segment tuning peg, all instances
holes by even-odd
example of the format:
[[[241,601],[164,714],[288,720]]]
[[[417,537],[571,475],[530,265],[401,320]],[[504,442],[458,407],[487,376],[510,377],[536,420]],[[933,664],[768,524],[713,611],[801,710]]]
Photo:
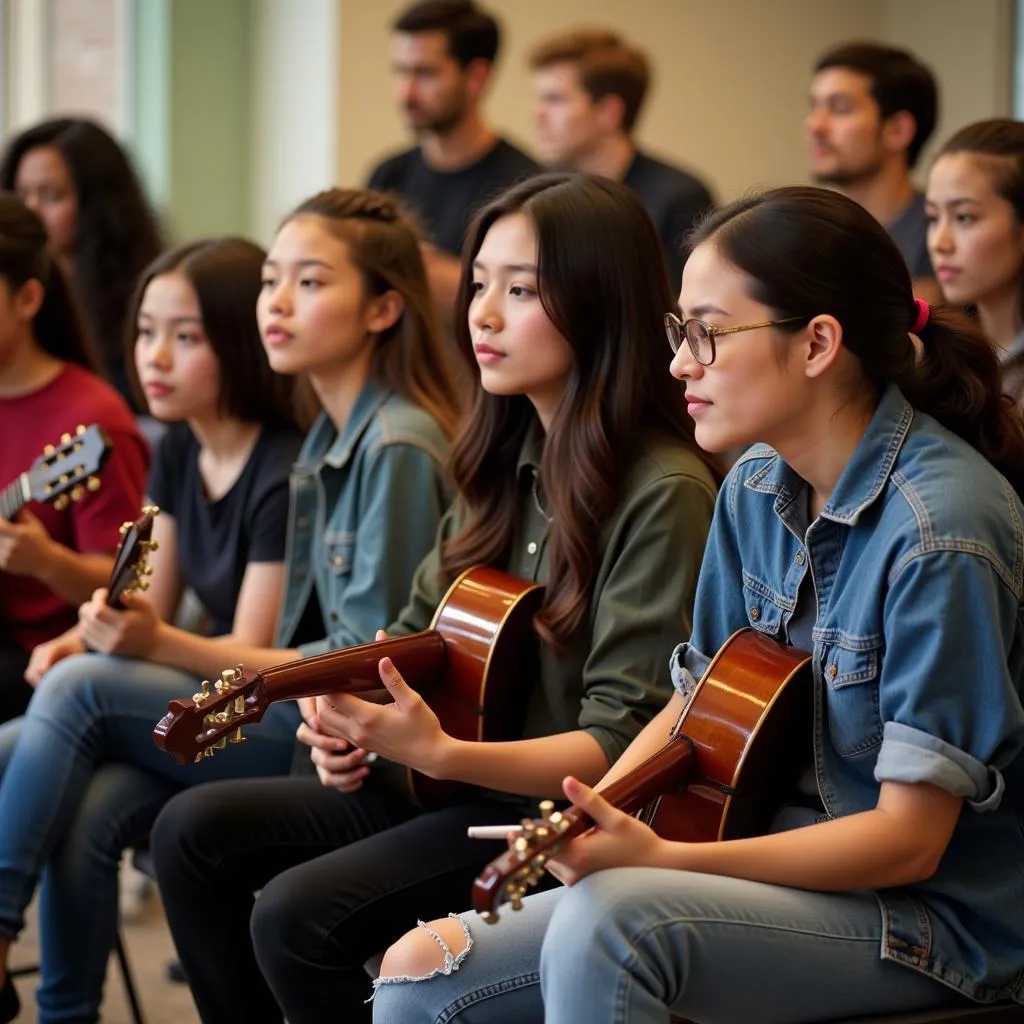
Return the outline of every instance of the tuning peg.
[[[99,490],[101,486],[101,482],[99,478],[95,476],[90,476],[87,480],[86,484],[87,488],[90,492],[95,492]]]
[[[158,506],[154,505],[147,505],[142,508],[143,514],[153,515],[154,516],[159,514],[160,510]]]
[[[68,444],[71,440],[71,434],[66,432],[61,434],[61,440],[60,438],[62,444]]]
[[[86,427],[80,424],[76,428],[76,434],[80,436],[86,434]]]
[[[230,743],[235,744],[245,742],[245,737],[242,731],[242,727],[238,727],[231,736],[229,740]]]
[[[222,749],[226,748],[227,744],[227,737],[223,737],[214,744],[214,749]]]
[[[124,537],[133,524],[131,522],[125,521],[119,528],[119,536]]]
[[[144,592],[148,590],[150,586],[149,582],[146,580],[138,580],[136,584],[136,588],[141,591]]]
[[[70,500],[66,494],[62,494],[54,502],[54,508],[58,511],[63,511],[68,507]]]
[[[51,455],[55,451],[55,447],[51,444],[44,445],[43,454],[47,456]]]
[[[71,491],[71,500],[75,502],[80,501],[85,494],[85,490],[82,485],[78,484],[73,487]]]
[[[499,915],[495,911],[491,911],[484,915],[483,915],[485,923],[493,925],[498,923],[500,919]]]
[[[70,479],[68,474],[62,474],[59,478],[59,483],[62,485],[66,485]]]
[[[553,801],[547,799],[540,802],[539,807],[543,821],[549,821],[554,810],[554,805]]]

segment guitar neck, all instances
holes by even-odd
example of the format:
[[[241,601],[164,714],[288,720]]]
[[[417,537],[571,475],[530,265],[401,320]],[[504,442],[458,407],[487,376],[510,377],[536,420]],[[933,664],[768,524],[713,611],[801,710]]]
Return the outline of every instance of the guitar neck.
[[[0,492],[0,518],[10,522],[28,503],[28,498],[25,494],[25,476],[21,475]]]
[[[377,667],[383,657],[391,658],[409,686],[418,691],[428,687],[441,678],[445,664],[445,641],[436,629],[360,645],[268,668],[261,672],[265,698],[268,703],[338,692],[362,695],[385,691]]]
[[[676,736],[657,752],[624,776],[601,790],[601,795],[616,808],[628,814],[633,814],[660,796],[686,781],[694,754],[692,743],[685,736]],[[560,833],[563,839],[570,839],[581,834],[593,825],[593,820],[586,814],[574,806],[562,813],[570,826]]]

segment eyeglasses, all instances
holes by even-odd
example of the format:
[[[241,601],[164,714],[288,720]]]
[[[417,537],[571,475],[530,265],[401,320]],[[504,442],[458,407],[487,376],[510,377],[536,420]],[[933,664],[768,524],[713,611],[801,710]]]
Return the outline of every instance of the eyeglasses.
[[[664,321],[669,343],[673,353],[678,353],[684,338],[697,364],[708,366],[714,363],[716,356],[715,337],[762,328],[809,320],[805,317],[792,317],[746,325],[726,328],[715,327],[701,320],[692,318],[682,321],[674,313],[665,313]]]

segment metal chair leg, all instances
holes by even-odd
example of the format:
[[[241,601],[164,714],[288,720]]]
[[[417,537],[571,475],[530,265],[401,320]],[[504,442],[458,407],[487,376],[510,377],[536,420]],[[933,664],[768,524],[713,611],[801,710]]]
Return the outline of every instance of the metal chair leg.
[[[134,979],[127,957],[120,928],[119,927],[116,939],[115,950],[126,994],[129,1004],[133,1024],[144,1024],[144,1019],[136,989]]]

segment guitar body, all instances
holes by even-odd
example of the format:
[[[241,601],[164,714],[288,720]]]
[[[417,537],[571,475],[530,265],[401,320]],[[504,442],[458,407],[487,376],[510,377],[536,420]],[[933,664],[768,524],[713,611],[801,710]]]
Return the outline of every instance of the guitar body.
[[[745,837],[765,833],[775,812],[793,791],[801,769],[811,757],[813,697],[809,656],[747,628],[732,634],[713,659],[664,747],[626,775],[600,790],[607,800],[625,813],[636,813],[661,836],[674,841],[705,842]],[[544,865],[565,843],[593,826],[592,819],[576,807],[552,813],[550,804],[544,820],[523,823],[525,830],[511,849],[491,862],[474,882],[472,897],[474,908],[491,922],[497,921],[497,909],[508,901],[517,910],[523,897],[544,873]]]
[[[772,816],[793,789],[800,771],[811,757],[813,698],[808,654],[780,644],[750,629],[743,629],[729,638],[709,665],[682,720],[679,732],[691,742],[694,752],[693,772],[680,788],[661,794],[641,815],[661,837],[677,841],[711,841],[747,837],[766,832]]]
[[[190,701],[174,700],[154,730],[154,742],[182,763],[198,760],[231,742],[242,741],[241,727],[259,721],[270,703],[343,691],[380,702],[391,700],[378,677],[378,662],[389,656],[410,687],[421,694],[437,715],[445,732],[462,740],[489,741],[519,738],[528,698],[539,668],[539,643],[531,622],[543,598],[543,587],[484,565],[468,568],[452,585],[436,611],[431,627],[423,632],[352,647],[250,673],[238,669],[227,669],[211,688],[207,680]],[[412,797],[424,807],[442,806],[458,799],[462,784],[433,780],[407,769],[407,781]]]
[[[539,673],[539,647],[531,623],[543,599],[543,588],[484,565],[468,569],[454,582],[437,609],[431,628],[444,638],[445,664],[441,683],[425,695],[445,732],[462,741],[507,741],[521,737],[529,692]],[[436,780],[407,769],[408,785],[415,800],[423,807],[442,806],[457,801],[462,784]]]

